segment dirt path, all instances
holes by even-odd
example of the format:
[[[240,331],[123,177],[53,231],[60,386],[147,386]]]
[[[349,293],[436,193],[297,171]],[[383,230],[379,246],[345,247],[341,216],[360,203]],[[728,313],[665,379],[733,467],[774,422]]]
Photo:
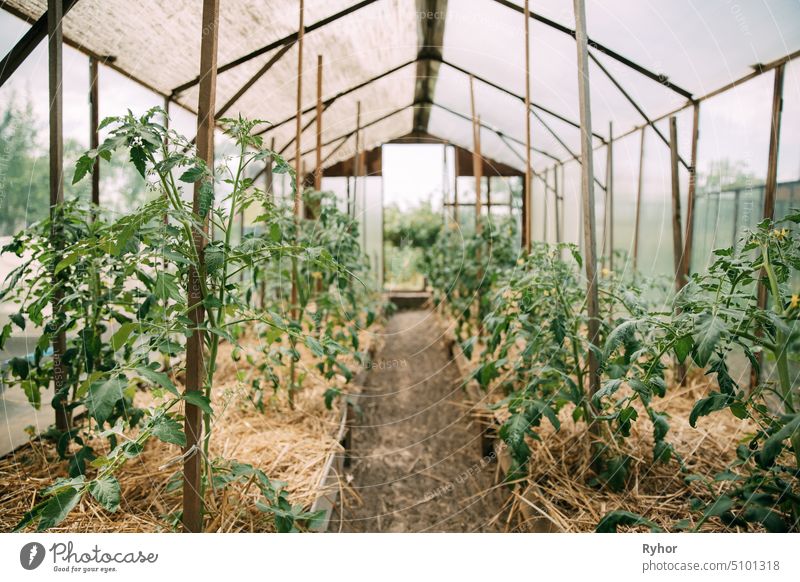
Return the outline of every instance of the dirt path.
[[[352,477],[341,520],[331,524],[331,531],[388,532],[451,531],[455,532],[502,531],[504,524],[501,511],[505,495],[501,489],[492,489],[497,463],[487,463],[481,458],[479,430],[471,419],[464,397],[456,364],[450,360],[440,329],[430,311],[402,311],[388,322],[383,348],[377,354],[360,402],[364,414],[353,429],[353,461],[345,476]]]

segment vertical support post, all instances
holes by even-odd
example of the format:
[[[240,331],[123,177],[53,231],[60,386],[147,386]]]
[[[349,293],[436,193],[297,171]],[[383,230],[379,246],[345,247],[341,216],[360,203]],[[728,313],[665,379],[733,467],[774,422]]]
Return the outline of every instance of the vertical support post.
[[[584,259],[587,281],[588,340],[593,344],[597,345],[599,330],[599,312],[596,243],[596,232],[592,135],[589,71],[585,5],[584,0],[573,0],[576,28],[580,120],[581,124],[581,182],[584,241]],[[593,350],[588,350],[589,378],[589,391],[588,406],[591,407],[591,397],[599,390],[600,381],[598,360]],[[598,427],[593,419],[587,419],[596,438]]]
[[[316,116],[316,154],[315,177],[315,190],[321,191],[322,169],[322,128],[323,105],[322,98],[323,66],[323,56],[318,54],[317,67],[317,93]]]
[[[530,252],[531,246],[531,227],[530,229],[532,178],[531,141],[531,115],[530,92],[530,54],[529,31],[529,0],[525,0],[524,9],[525,62],[525,97],[524,102],[525,110],[526,160],[525,183],[523,189],[522,214],[522,247],[525,252]]]
[[[562,243],[561,215],[562,215],[560,207],[563,197],[560,187],[559,172],[562,166],[560,162],[554,167],[554,186],[555,208],[555,225],[556,243]]]
[[[48,0],[48,49],[49,53],[48,68],[49,103],[49,185],[50,195],[51,241],[55,251],[52,265],[53,270],[60,259],[63,244],[60,208],[64,201],[63,174],[63,61],[62,0]],[[67,372],[63,360],[63,356],[66,350],[66,332],[61,330],[54,334],[52,341],[53,353],[53,382],[57,401],[54,401],[56,429],[64,433],[71,428],[72,412],[64,404],[60,396],[66,388]],[[60,304],[63,297],[63,291],[57,291],[53,298],[52,307],[54,320],[58,320],[61,308]],[[53,271],[54,286],[58,281],[58,276]]]
[[[89,78],[90,86],[89,96],[90,108],[90,149],[96,150],[99,146],[99,135],[98,131],[99,121],[99,103],[98,99],[99,95],[98,80],[98,63],[96,57],[90,56],[89,61],[90,74]],[[91,200],[93,205],[99,206],[99,186],[100,170],[99,157],[96,157],[93,164],[91,180]]]
[[[482,161],[480,151],[480,120],[476,113],[474,89],[474,78],[470,74],[470,96],[473,136],[473,173],[475,180],[475,232],[479,233],[481,229],[480,225],[481,205]]]
[[[638,172],[637,191],[636,195],[635,210],[634,238],[633,251],[633,270],[635,275],[638,270],[638,264],[640,233],[641,211],[643,184],[643,169],[644,153],[646,133],[646,126],[641,127]]]
[[[203,0],[200,72],[197,121],[197,155],[213,168],[214,139],[214,119],[216,88],[219,9],[219,0]],[[184,532],[201,532],[203,527],[203,497],[200,447],[203,429],[203,413],[197,406],[186,402],[184,427],[187,444],[184,453],[183,513],[182,517]],[[202,303],[202,281],[205,235],[208,225],[207,218],[204,224],[193,230],[193,244],[201,265],[190,267],[188,277],[188,303],[194,307],[188,313],[195,329],[187,340],[186,381],[186,392],[202,392],[204,388],[205,365],[204,358],[204,334],[199,328],[204,325],[206,316]],[[193,214],[200,215],[200,182],[196,182],[193,195]]]
[[[352,205],[351,207],[352,213],[351,217],[355,219],[358,187],[359,163],[360,138],[361,136],[360,124],[361,114],[361,105],[360,101],[357,101],[355,141],[355,149],[353,159],[353,184]]]
[[[682,238],[683,236],[681,224],[680,195],[678,148],[677,139],[677,120],[675,116],[669,117],[670,143],[671,175],[672,216],[673,246],[673,256],[675,275],[675,288],[677,293],[685,284],[682,268],[683,243]]]
[[[774,77],[772,111],[771,109],[771,126],[769,146],[767,175],[765,185],[763,215],[764,219],[774,220],[775,198],[777,186],[777,173],[782,111],[785,64],[780,64],[775,70]],[[757,303],[760,309],[765,309],[767,304],[767,287],[759,281]],[[754,369],[751,374],[751,383],[754,387],[759,381],[758,375]]]
[[[163,108],[164,112],[163,121],[164,127],[168,132],[170,124],[169,112],[171,100],[169,96],[165,96],[163,102]],[[163,142],[163,145],[165,149],[169,146],[169,137],[165,134]],[[163,221],[165,225],[169,225],[169,213],[165,211]],[[164,261],[164,267],[165,269],[167,260],[165,256]],[[164,196],[165,200],[167,199],[167,195],[165,191]]]
[[[454,146],[454,187],[453,192],[454,196],[453,201],[453,218],[455,223],[458,224],[460,219],[459,214],[458,182],[460,170],[459,159],[459,150],[458,146]]]
[[[613,154],[613,122],[609,121],[609,128],[607,149],[606,190],[606,217],[608,245],[607,251],[608,257],[609,270],[613,272],[614,268],[614,245],[615,241],[614,234],[614,177]]]
[[[274,185],[273,162],[272,156],[269,156],[266,161],[265,176],[265,191],[267,198],[274,201]],[[274,152],[276,144],[275,141],[275,137],[272,137],[270,144],[270,151]]]
[[[542,241],[546,243],[548,242],[548,191],[550,187],[550,167],[546,167],[542,179],[544,187],[543,188],[543,209],[542,232]]]
[[[732,232],[731,245],[735,247],[736,241],[736,235],[738,231],[739,225],[740,204],[740,200],[741,190],[737,188],[733,193],[734,199],[733,209]]]
[[[296,102],[295,173],[294,206],[294,219],[296,227],[299,231],[299,222],[302,215],[302,199],[305,179],[301,148],[302,126],[302,85],[303,63],[304,13],[304,0],[299,1],[298,51]],[[292,256],[291,289],[290,301],[291,307],[291,318],[296,321],[299,317],[298,302],[298,271],[296,258]],[[294,396],[296,375],[295,360],[291,357],[290,364],[290,383],[288,393],[289,408],[294,409]]]
[[[694,228],[695,216],[696,180],[697,151],[699,132],[699,117],[700,107],[699,103],[695,103],[693,109],[693,118],[690,167],[689,170],[689,181],[687,195],[687,206],[682,271],[685,282],[688,282],[691,266],[691,261],[693,249]]]
[[[491,195],[492,194],[491,189],[491,177],[487,175],[487,198],[486,209],[487,217],[491,217],[491,208],[492,204]]]
[[[298,37],[297,43],[298,49],[297,81],[296,98],[296,114],[295,118],[296,126],[295,151],[295,168],[296,186],[294,194],[294,212],[295,220],[298,220],[301,215],[302,198],[304,177],[302,174],[302,151],[301,147],[302,125],[302,91],[303,57],[304,19],[304,0],[300,0],[299,5],[299,14]],[[296,286],[293,281],[292,303],[296,303]]]
[[[785,64],[780,64],[775,70],[771,119],[771,126],[768,161],[763,212],[763,218],[774,220],[775,200],[777,185],[777,172],[781,125]]]

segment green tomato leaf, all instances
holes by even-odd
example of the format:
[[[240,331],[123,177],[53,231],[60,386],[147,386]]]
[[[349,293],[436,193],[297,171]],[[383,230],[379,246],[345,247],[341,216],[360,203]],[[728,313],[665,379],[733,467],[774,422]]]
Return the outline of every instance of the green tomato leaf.
[[[117,479],[113,476],[106,476],[90,481],[88,489],[92,496],[107,510],[111,512],[115,512],[119,508],[121,497],[120,485]]]
[[[198,391],[189,391],[184,393],[183,400],[201,409],[205,413],[213,416],[213,411],[211,407],[209,398],[200,392]]]
[[[186,446],[186,440],[183,428],[180,423],[166,415],[163,415],[156,418],[151,425],[151,430],[153,435],[160,440],[167,443],[178,445],[182,447]]]

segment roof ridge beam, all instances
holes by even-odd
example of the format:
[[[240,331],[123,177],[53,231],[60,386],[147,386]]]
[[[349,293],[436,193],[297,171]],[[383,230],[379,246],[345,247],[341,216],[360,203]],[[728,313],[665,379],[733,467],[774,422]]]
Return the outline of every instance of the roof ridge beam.
[[[587,42],[588,46],[606,55],[633,70],[645,76],[667,88],[691,100],[693,99],[693,94],[689,91],[673,83],[671,83],[666,75],[655,73],[611,49],[587,37]],[[577,36],[575,30],[554,21],[541,15],[531,11],[528,17],[570,36],[574,39]],[[492,0],[495,2],[524,15],[524,8],[514,4],[508,0]]]

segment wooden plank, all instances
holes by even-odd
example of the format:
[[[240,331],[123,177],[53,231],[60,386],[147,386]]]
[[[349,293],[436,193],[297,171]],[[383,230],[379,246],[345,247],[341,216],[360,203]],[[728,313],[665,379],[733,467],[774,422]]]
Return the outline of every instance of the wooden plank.
[[[219,15],[219,0],[203,0],[200,66],[200,81],[198,101],[197,132],[197,155],[213,168],[214,136],[214,117],[216,92]],[[183,510],[182,519],[185,532],[199,532],[203,530],[202,465],[198,447],[202,447],[203,413],[198,407],[187,402],[185,406],[185,419],[184,428],[187,442],[184,454]],[[189,305],[195,306],[188,313],[194,327],[204,326],[206,317],[202,302],[201,277],[205,243],[205,232],[208,227],[208,219],[200,228],[195,227],[193,244],[200,263],[199,268],[190,267],[188,279],[188,293]],[[201,330],[196,330],[187,338],[186,392],[203,391],[205,379],[204,334]],[[194,187],[192,208],[195,215],[200,215],[200,181]]]
[[[318,54],[317,65],[317,96],[316,119],[316,153],[315,176],[314,180],[315,190],[320,191],[322,186],[321,183],[323,171],[322,166],[322,135],[323,127],[322,123],[323,105],[322,96],[323,74],[323,56]]]
[[[532,156],[531,149],[532,145],[531,128],[530,76],[530,68],[529,7],[529,0],[525,0],[524,7],[525,75],[525,138],[526,156],[525,181],[523,192],[522,241],[522,246],[525,252],[530,252],[531,248],[530,217],[531,210],[530,197],[532,181]]]
[[[644,152],[646,132],[646,127],[641,128],[638,171],[636,201],[635,206],[634,241],[633,258],[633,265],[634,275],[638,270],[638,263],[640,234],[641,210],[643,183],[643,170]]]
[[[582,220],[584,240],[584,259],[587,287],[588,339],[593,344],[597,345],[599,330],[599,307],[598,294],[594,184],[594,173],[592,139],[591,104],[585,5],[583,0],[573,0],[576,28],[576,37],[580,116],[582,129],[581,134],[581,166]],[[589,378],[589,396],[594,395],[600,388],[599,364],[594,350],[588,350]],[[598,429],[597,423],[590,419],[586,419],[595,436]]]

